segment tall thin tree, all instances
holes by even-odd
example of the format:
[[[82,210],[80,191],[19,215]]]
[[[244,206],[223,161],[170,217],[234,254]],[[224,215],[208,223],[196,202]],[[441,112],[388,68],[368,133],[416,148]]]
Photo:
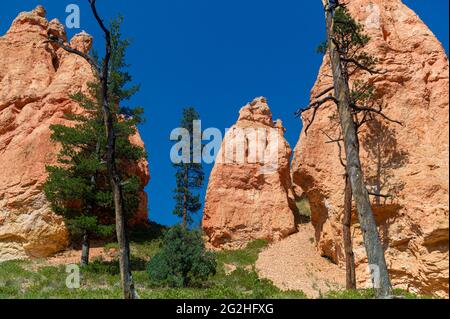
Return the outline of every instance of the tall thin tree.
[[[382,112],[381,105],[377,108],[363,104],[366,102],[364,86],[360,87],[360,95],[354,95],[350,88],[350,76],[360,71],[365,71],[372,74],[380,72],[372,68],[378,61],[363,50],[371,38],[362,33],[363,27],[352,18],[345,6],[337,1],[322,0],[325,10],[327,41],[322,47],[324,52],[328,52],[334,85],[322,91],[307,108],[301,110],[296,114],[302,114],[307,111],[312,111],[312,116],[305,130],[306,133],[313,122],[320,107],[329,105],[328,101],[336,104],[339,121],[342,133],[342,141],[344,145],[346,161],[346,170],[357,209],[359,220],[370,267],[372,272],[372,280],[377,297],[382,298],[391,296],[392,289],[383,249],[378,232],[370,201],[369,194],[367,190],[361,165],[359,140],[357,131],[359,126],[367,121],[370,115],[377,114],[390,121],[400,123],[389,118]],[[363,114],[361,118],[358,119],[358,114]]]
[[[343,241],[346,269],[346,289],[356,289],[356,273],[355,258],[352,245],[351,225],[352,223],[353,195],[351,186],[347,171],[347,165],[342,153],[342,134],[337,114],[335,112],[329,117],[334,123],[329,127],[330,131],[338,131],[338,137],[333,139],[327,131],[322,130],[322,132],[328,139],[327,143],[335,143],[338,147],[338,158],[345,171],[344,177],[345,181],[344,194],[344,211],[342,221]],[[365,138],[363,145],[369,154],[375,153],[377,168],[380,160],[380,139],[384,142],[388,140],[390,143],[385,144],[386,154],[385,163],[391,163],[389,167],[399,167],[403,162],[405,157],[404,153],[396,150],[393,146],[395,142],[392,131],[388,131],[390,135],[388,139],[386,135],[386,126],[382,129],[379,125],[380,121],[378,114],[366,110],[359,112],[354,112],[353,117],[356,127],[356,131],[358,135],[363,132],[360,130],[367,125],[371,134],[364,134]],[[367,105],[372,105],[376,103],[380,105],[379,110],[382,110],[382,104],[377,99],[374,94],[375,89],[373,85],[357,81],[352,85],[351,92],[351,97],[353,105],[363,101]],[[381,198],[392,198],[392,194],[382,194],[379,187],[373,192],[369,191],[369,195],[374,196],[377,204],[379,204]],[[377,132],[373,132],[373,126],[381,130]],[[365,181],[370,183],[373,178],[368,177]],[[375,136],[383,136],[377,139]],[[380,176],[377,173],[376,177]],[[394,121],[398,124],[400,122]]]
[[[195,160],[195,152],[201,151],[201,144],[196,146],[194,127],[196,121],[200,120],[199,114],[197,112],[194,108],[187,108],[183,110],[183,117],[179,126],[183,128],[188,135],[181,142],[184,146],[183,150],[187,153],[182,162],[174,164],[176,171],[176,186],[174,198],[176,203],[173,213],[177,216],[181,217],[183,221],[183,226],[186,227],[193,221],[192,215],[201,209],[200,194],[194,194],[193,190],[198,190],[202,187],[204,180],[204,174],[202,164]]]
[[[335,96],[337,100],[339,117],[342,130],[345,148],[347,164],[347,172],[352,188],[353,196],[355,199],[369,263],[372,272],[373,287],[376,289],[377,297],[386,297],[391,295],[391,285],[383,248],[380,240],[374,216],[372,210],[368,192],[365,185],[359,153],[359,142],[353,117],[349,85],[348,68],[348,64],[352,63],[357,66],[362,66],[363,69],[367,69],[363,61],[349,57],[337,46],[339,33],[334,31],[339,31],[340,27],[335,28],[335,24],[342,24],[342,29],[346,34],[357,35],[351,31],[346,31],[353,28],[356,23],[344,15],[346,10],[341,7],[341,13],[336,20],[335,9],[331,3],[326,6],[326,24],[328,48],[333,76]],[[351,39],[358,45],[365,41],[360,38]],[[338,19],[342,17],[342,21]]]
[[[344,193],[344,212],[342,220],[343,242],[345,259],[346,271],[346,289],[353,290],[357,288],[356,277],[356,272],[355,259],[353,250],[351,229],[352,215],[352,190],[349,178],[347,172],[345,161],[342,157],[342,147],[341,142],[342,140],[341,135],[336,139],[332,138],[326,131],[322,131],[324,135],[326,135],[329,140],[327,143],[336,143],[338,147],[338,157],[341,164],[345,171],[344,178],[345,182]]]
[[[91,9],[95,19],[105,36],[105,51],[101,66],[97,64],[94,58],[67,45],[60,39],[50,36],[48,40],[60,46],[68,52],[79,55],[89,62],[97,74],[99,79],[102,104],[103,119],[105,128],[107,149],[106,156],[106,163],[110,182],[112,190],[116,218],[116,230],[119,247],[119,260],[121,279],[121,285],[125,299],[134,299],[138,298],[135,288],[133,278],[131,273],[130,250],[127,235],[125,216],[123,184],[119,172],[116,161],[116,143],[117,139],[116,134],[115,125],[118,121],[116,114],[113,110],[123,98],[115,88],[118,88],[111,85],[110,78],[114,80],[114,74],[111,70],[111,65],[118,65],[123,66],[123,60],[118,61],[112,58],[112,52],[116,39],[112,38],[111,32],[105,25],[98,13],[96,6],[96,0],[88,0]],[[126,77],[118,80],[126,80]]]

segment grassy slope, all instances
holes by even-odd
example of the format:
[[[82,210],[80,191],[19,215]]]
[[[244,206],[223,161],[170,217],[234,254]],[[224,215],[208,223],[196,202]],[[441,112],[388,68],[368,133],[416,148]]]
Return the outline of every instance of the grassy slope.
[[[243,298],[305,298],[304,294],[300,292],[282,292],[267,280],[260,280],[254,270],[254,266],[259,252],[267,243],[260,241],[253,243],[245,250],[232,252],[222,252],[217,254],[218,264],[217,274],[202,288],[176,289],[151,287],[148,282],[148,276],[145,270],[148,258],[155,254],[159,247],[159,240],[148,241],[136,240],[131,245],[134,278],[138,292],[141,298],[157,299],[162,298]],[[65,287],[66,277],[65,266],[54,267],[44,266],[43,261],[8,261],[0,264],[0,298],[121,298],[119,270],[117,262],[110,263],[99,261],[93,262],[87,267],[82,270],[81,288],[72,290]],[[227,276],[224,265],[236,265],[236,270]],[[108,248],[115,247],[111,243]]]
[[[268,243],[262,241],[256,241],[252,243],[244,250],[217,253],[218,266],[216,275],[202,288],[177,289],[163,288],[156,288],[149,285],[148,278],[145,268],[148,259],[156,253],[159,248],[159,239],[147,239],[139,235],[134,237],[131,245],[134,280],[140,297],[150,299],[170,299],[213,298],[238,299],[257,298],[264,299],[277,298],[302,299],[306,297],[303,292],[294,291],[282,292],[268,280],[259,279],[254,267],[259,253]],[[99,261],[95,261],[81,271],[81,288],[72,290],[66,287],[66,277],[65,266],[53,267],[45,266],[44,261],[8,261],[0,264],[0,299],[13,298],[30,299],[53,298],[88,299],[121,298],[119,270],[117,261],[110,263]],[[369,290],[357,291],[333,292],[322,298],[347,298],[356,299],[373,298],[373,293]],[[416,297],[402,292],[397,292],[397,294],[410,298]],[[104,249],[115,247],[113,243]],[[235,270],[227,273],[226,268]],[[159,238],[153,234],[153,238]]]

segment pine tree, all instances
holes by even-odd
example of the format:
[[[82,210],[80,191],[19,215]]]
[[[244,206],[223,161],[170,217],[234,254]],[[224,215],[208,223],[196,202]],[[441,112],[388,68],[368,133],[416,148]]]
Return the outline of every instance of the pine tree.
[[[215,254],[206,250],[201,231],[197,230],[189,230],[181,225],[176,225],[167,231],[161,240],[160,250],[151,259],[147,266],[147,271],[149,275],[152,285],[159,286],[166,286],[178,288],[189,287],[202,287],[208,279],[216,273],[217,263]]]
[[[185,145],[189,150],[189,159],[185,158],[182,162],[174,165],[176,169],[176,186],[174,198],[176,203],[173,213],[177,216],[183,218],[183,226],[185,227],[193,222],[192,215],[201,209],[200,194],[193,194],[193,190],[197,190],[202,187],[204,180],[204,173],[201,163],[194,163],[194,151],[195,147],[194,142],[194,121],[201,119],[194,108],[187,108],[183,110],[183,117],[181,121],[180,127],[186,129],[189,133],[189,145]]]
[[[46,167],[49,174],[45,187],[45,193],[54,211],[64,217],[70,233],[75,241],[82,239],[82,251],[81,264],[86,265],[89,261],[89,244],[92,237],[105,236],[113,234],[115,227],[115,220],[113,196],[106,162],[107,152],[107,141],[103,119],[101,90],[100,83],[89,83],[89,90],[88,94],[78,93],[70,96],[84,110],[81,115],[67,114],[66,118],[70,121],[70,125],[55,125],[51,126],[53,141],[61,146],[57,161],[58,165]],[[124,62],[126,49],[130,44],[128,40],[121,40],[120,31],[121,17],[111,23],[111,61],[109,65],[109,71],[110,75],[108,83],[110,98],[117,107],[113,108],[114,116],[120,119],[115,123],[117,164],[120,172],[123,188],[126,219],[131,218],[138,208],[140,183],[138,177],[127,173],[126,167],[135,164],[146,156],[143,148],[130,143],[130,137],[136,133],[136,125],[142,122],[142,108],[118,107],[121,101],[128,99],[138,90],[137,86],[127,87],[132,78],[125,70],[127,66]]]

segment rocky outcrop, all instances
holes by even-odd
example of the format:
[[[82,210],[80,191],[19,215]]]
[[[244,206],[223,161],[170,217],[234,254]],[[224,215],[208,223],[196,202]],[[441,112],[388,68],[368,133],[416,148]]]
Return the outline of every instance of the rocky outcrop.
[[[66,40],[64,26],[55,19],[49,22],[45,17],[45,9],[40,6],[31,12],[21,13],[14,21],[10,29],[0,40],[0,260],[47,256],[64,248],[67,243],[67,234],[62,218],[52,213],[45,199],[42,188],[47,176],[45,166],[55,163],[58,146],[50,141],[50,125],[67,123],[64,114],[78,114],[84,111],[68,97],[70,93],[87,92],[87,84],[94,79],[90,66],[81,58],[57,48],[46,42],[48,33]],[[88,53],[92,44],[92,38],[84,32],[75,36],[70,42],[71,46]],[[149,175],[147,162],[142,162],[137,169],[143,186],[148,183]],[[146,196],[142,191],[142,203],[140,219],[147,219]],[[142,139],[137,134],[134,138],[136,143],[143,145]]]
[[[257,239],[278,240],[287,236],[295,231],[294,214],[295,205],[290,176],[290,165],[291,149],[284,137],[284,130],[281,121],[273,122],[272,115],[265,99],[260,97],[241,109],[239,119],[235,125],[227,132],[209,180],[206,198],[203,222],[203,227],[210,245],[215,248],[228,249],[242,248],[251,241]]]
[[[382,100],[385,107],[384,111],[389,117],[404,122],[404,127],[382,121],[370,123],[361,136],[361,152],[365,175],[369,189],[374,190],[381,189],[381,193],[393,195],[390,199],[373,200],[373,205],[394,286],[419,293],[448,296],[449,265],[448,252],[448,209],[448,189],[449,167],[448,163],[449,115],[448,59],[442,46],[423,22],[399,0],[352,0],[348,7],[354,17],[363,24],[371,39],[368,49],[372,55],[379,59],[379,67],[387,73],[363,76],[376,86],[376,95]],[[321,132],[330,128],[330,117],[335,109],[331,106],[320,111],[307,135],[302,134],[295,151],[293,170],[293,181],[310,200],[317,247],[321,254],[342,265],[344,260],[341,225],[343,210],[344,171],[338,159],[338,147],[334,144],[327,144],[328,138]],[[358,223],[355,212],[353,228],[358,280],[360,286],[369,286],[366,256]],[[326,56],[312,93],[313,97],[330,85],[328,58]],[[307,119],[313,114],[306,114]]]

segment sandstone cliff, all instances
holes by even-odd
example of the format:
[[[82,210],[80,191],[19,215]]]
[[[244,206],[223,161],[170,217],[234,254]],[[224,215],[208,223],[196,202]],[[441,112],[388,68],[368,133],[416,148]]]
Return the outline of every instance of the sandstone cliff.
[[[9,30],[0,40],[0,260],[47,256],[64,248],[67,243],[67,233],[62,219],[51,212],[45,199],[42,188],[46,178],[45,166],[54,163],[59,147],[50,141],[50,124],[65,124],[64,114],[82,112],[81,108],[69,98],[69,94],[87,90],[87,83],[93,80],[93,74],[89,65],[81,58],[57,48],[46,42],[48,32],[66,40],[64,26],[56,20],[46,21],[44,8],[39,6],[31,12],[21,13],[14,21]],[[72,46],[85,52],[89,51],[92,44],[92,38],[84,32],[75,36],[70,42]],[[143,162],[136,168],[143,187],[148,183],[149,175],[147,162]],[[146,194],[142,192],[142,202],[138,220],[147,219]],[[136,134],[134,142],[143,146],[142,139]]]
[[[273,122],[271,112],[264,98],[258,98],[241,109],[239,120],[227,133],[222,144],[222,148],[210,177],[206,198],[203,222],[203,228],[208,238],[210,245],[216,248],[230,249],[241,248],[251,241],[256,239],[279,240],[296,231],[293,212],[295,206],[290,175],[290,164],[291,150],[284,137],[284,129],[280,121]]]
[[[449,265],[448,252],[448,177],[449,101],[448,60],[442,46],[423,22],[399,0],[351,0],[348,7],[354,17],[363,24],[371,39],[368,49],[372,55],[379,59],[379,68],[388,72],[373,76],[364,75],[376,86],[376,95],[384,101],[386,115],[405,123],[403,127],[391,123],[375,122],[368,126],[361,137],[361,150],[365,176],[370,190],[381,189],[381,193],[393,195],[391,199],[373,200],[375,213],[383,243],[393,284],[397,287],[420,293],[448,296]],[[343,215],[343,170],[338,159],[338,147],[334,144],[326,144],[328,139],[321,131],[329,127],[333,106],[319,112],[307,136],[303,133],[295,150],[293,169],[293,181],[306,195],[310,201],[318,250],[325,256],[342,265],[344,260],[341,219]],[[358,280],[360,286],[369,286],[365,251],[355,212],[353,228]],[[328,57],[325,58],[316,83],[312,91],[312,96],[329,86],[331,82]]]

